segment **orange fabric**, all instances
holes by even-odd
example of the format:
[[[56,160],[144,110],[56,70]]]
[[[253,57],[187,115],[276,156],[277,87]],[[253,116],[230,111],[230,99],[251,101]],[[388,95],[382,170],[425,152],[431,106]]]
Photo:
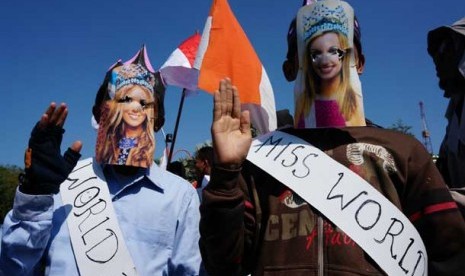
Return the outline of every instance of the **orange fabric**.
[[[259,59],[242,28],[232,12],[228,3],[226,0],[214,0],[210,13],[212,20],[208,45],[201,65],[198,85],[200,89],[212,93],[218,89],[219,81],[225,77],[229,77],[233,83],[238,89],[242,103],[251,103],[260,105],[260,93],[259,89],[262,71],[262,66]]]
[[[26,153],[25,151],[25,156],[24,160],[25,164],[25,169],[29,169],[31,167],[32,163],[32,150],[31,148],[27,148]]]

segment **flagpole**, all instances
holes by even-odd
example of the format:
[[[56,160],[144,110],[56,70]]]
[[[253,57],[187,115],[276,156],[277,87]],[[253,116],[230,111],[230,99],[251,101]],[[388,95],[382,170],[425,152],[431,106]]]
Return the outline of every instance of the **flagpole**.
[[[182,91],[182,96],[181,98],[179,107],[176,121],[175,126],[173,137],[171,144],[171,147],[169,153],[167,163],[167,167],[171,162],[172,156],[174,149],[175,142],[176,140],[179,123],[182,110],[185,96],[186,94],[186,90],[184,87]]]

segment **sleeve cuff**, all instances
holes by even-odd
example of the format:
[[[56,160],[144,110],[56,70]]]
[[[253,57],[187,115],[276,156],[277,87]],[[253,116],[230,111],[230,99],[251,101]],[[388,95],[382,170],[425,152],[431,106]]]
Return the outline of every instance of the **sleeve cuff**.
[[[211,178],[210,183],[216,188],[230,190],[236,187],[242,168],[243,167],[234,167],[228,168],[217,165],[212,168]]]
[[[20,220],[29,221],[34,221],[51,220],[53,215],[53,206],[54,204],[53,195],[31,195],[23,193],[18,189],[16,191],[13,207],[13,215],[16,219]]]

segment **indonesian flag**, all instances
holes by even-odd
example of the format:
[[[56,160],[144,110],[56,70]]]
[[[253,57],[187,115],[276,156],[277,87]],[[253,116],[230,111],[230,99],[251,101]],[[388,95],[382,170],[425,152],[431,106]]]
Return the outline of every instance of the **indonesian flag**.
[[[197,31],[196,33],[188,38],[180,44],[176,50],[174,50],[165,63],[161,67],[159,71],[165,83],[166,84],[185,88],[189,91],[193,91],[197,90],[198,71],[193,67],[201,36]]]
[[[218,89],[220,80],[226,77],[230,78],[232,82],[238,89],[242,105],[242,109],[250,111],[251,119],[253,126],[262,134],[276,129],[276,111],[273,90],[270,82],[265,70],[246,35],[230,8],[229,3],[225,0],[214,0],[204,28],[194,66],[199,71],[198,88],[213,94]]]

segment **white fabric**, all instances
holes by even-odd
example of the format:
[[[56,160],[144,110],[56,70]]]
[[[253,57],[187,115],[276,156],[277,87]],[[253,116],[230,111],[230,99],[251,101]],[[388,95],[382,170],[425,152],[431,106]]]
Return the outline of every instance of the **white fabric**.
[[[182,51],[178,47],[170,56],[166,62],[162,66],[159,71],[165,83],[169,85],[172,85],[187,89],[189,91],[197,91],[198,75],[198,70],[195,70],[190,64],[188,59]]]
[[[63,205],[69,207],[68,212],[67,223],[76,262],[81,276],[94,275],[97,270],[102,275],[137,275],[136,269],[125,243],[124,238],[119,226],[107,185],[105,180],[96,175],[93,168],[93,163],[92,157],[78,162],[74,170],[69,175],[67,180],[61,184],[60,189]]]

